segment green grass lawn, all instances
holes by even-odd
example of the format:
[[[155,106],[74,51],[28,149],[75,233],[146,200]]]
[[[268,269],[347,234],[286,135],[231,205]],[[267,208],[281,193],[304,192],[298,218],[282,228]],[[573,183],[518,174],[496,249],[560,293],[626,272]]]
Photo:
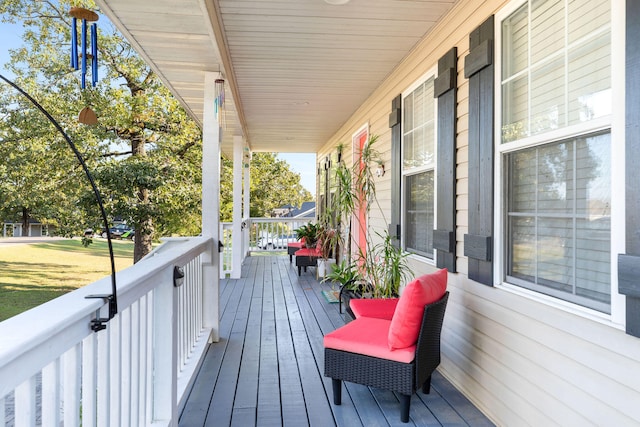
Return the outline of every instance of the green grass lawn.
[[[80,239],[70,239],[33,244],[12,244],[0,247],[0,321],[32,308],[68,292],[91,283],[111,273],[106,240],[94,239],[92,244],[87,248],[83,247]],[[116,270],[121,270],[133,265],[133,243],[129,241],[113,241]]]

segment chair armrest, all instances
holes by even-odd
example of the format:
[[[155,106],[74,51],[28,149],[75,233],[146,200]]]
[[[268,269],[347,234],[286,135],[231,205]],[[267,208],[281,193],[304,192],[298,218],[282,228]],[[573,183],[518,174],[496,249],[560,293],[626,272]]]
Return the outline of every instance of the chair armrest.
[[[377,318],[381,319],[392,320],[399,298],[382,298],[368,299],[362,298],[364,299],[352,299],[350,302],[350,307],[356,318],[363,317]]]

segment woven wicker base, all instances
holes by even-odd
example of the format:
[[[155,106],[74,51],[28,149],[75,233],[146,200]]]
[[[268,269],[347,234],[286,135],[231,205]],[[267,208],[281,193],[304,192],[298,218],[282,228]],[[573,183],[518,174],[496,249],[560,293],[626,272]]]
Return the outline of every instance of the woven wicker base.
[[[325,376],[333,378],[411,395],[416,389],[415,380],[415,363],[402,363],[334,349],[326,348],[325,353]]]
[[[449,294],[447,291],[440,300],[425,306],[421,327],[416,346],[415,359],[410,363],[403,363],[325,347],[324,371],[325,376],[333,378],[334,403],[338,405],[341,399],[341,381],[347,381],[396,392],[400,394],[401,406],[401,422],[408,422],[410,405],[410,398],[417,388],[422,388],[423,392],[428,393],[430,389],[430,379],[432,373],[440,363],[440,338],[444,315]]]

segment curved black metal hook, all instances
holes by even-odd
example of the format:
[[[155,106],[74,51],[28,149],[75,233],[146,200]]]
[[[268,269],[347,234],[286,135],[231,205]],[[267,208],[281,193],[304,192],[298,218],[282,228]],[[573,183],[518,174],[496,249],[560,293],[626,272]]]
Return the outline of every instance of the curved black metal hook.
[[[62,128],[60,124],[52,117],[46,109],[25,91],[12,81],[0,74],[0,78],[10,85],[25,97],[44,114],[47,118],[63,136],[75,155],[82,167],[91,185],[100,209],[104,227],[106,231],[110,258],[111,270],[111,284],[112,286],[111,295],[90,295],[85,298],[100,298],[109,304],[109,318],[101,318],[98,313],[95,319],[91,321],[91,329],[96,332],[106,328],[105,324],[117,314],[117,300],[116,277],[115,266],[113,250],[109,225],[101,196],[96,184],[82,156],[71,139]]]

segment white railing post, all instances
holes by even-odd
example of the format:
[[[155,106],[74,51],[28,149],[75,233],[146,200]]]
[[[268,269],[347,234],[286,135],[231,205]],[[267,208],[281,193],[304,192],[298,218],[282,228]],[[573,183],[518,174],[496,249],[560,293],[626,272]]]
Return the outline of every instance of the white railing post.
[[[35,425],[36,419],[36,380],[34,375],[15,389],[15,394],[14,398],[15,406],[15,426],[30,426]]]
[[[208,249],[202,255],[203,260],[202,265],[203,296],[202,303],[203,326],[206,328],[211,328],[210,342],[219,342],[219,283],[218,272],[212,258],[219,256],[217,247],[213,248],[213,241],[209,241]]]
[[[163,281],[154,291],[153,300],[153,310],[154,314],[152,327],[153,343],[153,357],[152,422],[161,425],[177,425],[177,327],[175,320],[178,307],[175,288],[173,286],[173,270],[168,268]]]
[[[249,151],[248,158],[245,159],[246,167],[243,166],[244,175],[243,206],[243,219],[246,225],[243,231],[243,261],[249,253],[250,249],[250,232],[251,228],[250,213],[250,183],[251,175],[250,171],[251,159],[251,155]]]
[[[242,136],[234,136],[234,150],[233,173],[233,219],[232,242],[232,264],[231,279],[237,279],[241,277],[242,251],[242,232],[241,228],[242,216],[242,181],[243,147],[243,140]]]

